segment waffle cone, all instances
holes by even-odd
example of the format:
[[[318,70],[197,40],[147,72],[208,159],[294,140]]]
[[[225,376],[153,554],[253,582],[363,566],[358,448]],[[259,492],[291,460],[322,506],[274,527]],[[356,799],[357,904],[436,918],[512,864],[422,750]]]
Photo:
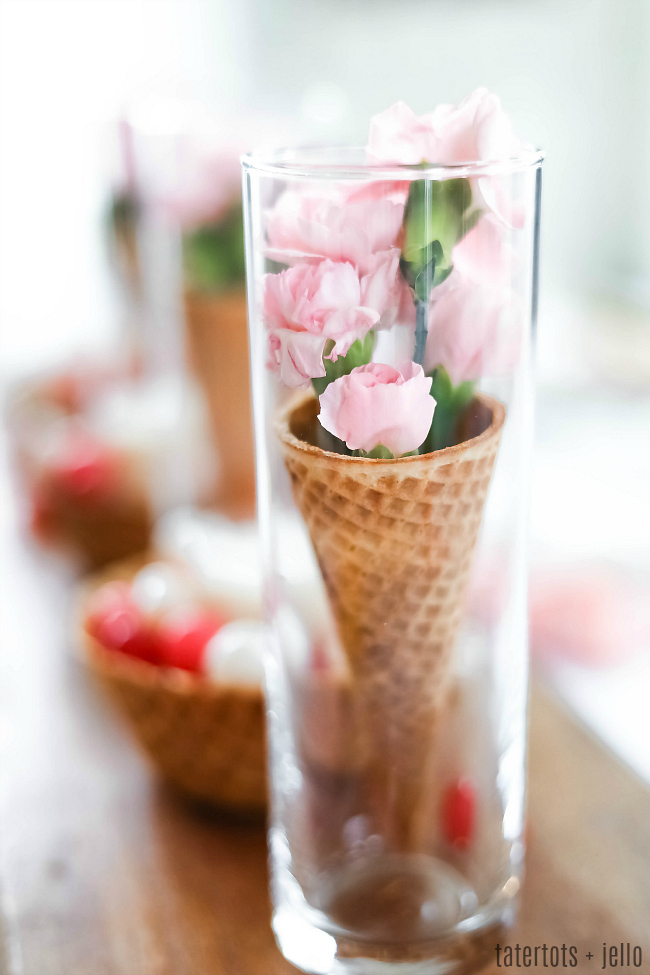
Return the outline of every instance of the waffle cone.
[[[27,381],[16,389],[9,403],[8,420],[17,468],[24,483],[24,494],[30,501],[31,512],[30,527],[40,542],[52,544],[76,556],[86,569],[95,570],[141,551],[150,544],[153,519],[146,474],[137,453],[111,448],[111,478],[107,490],[78,496],[56,483],[50,465],[44,460],[43,445],[56,440],[54,417],[61,414],[72,417],[81,413],[81,390],[87,377],[73,371],[46,379]],[[105,380],[96,369],[98,383]]]
[[[246,296],[243,288],[218,293],[186,292],[184,297],[185,315],[189,361],[206,397],[215,449],[220,461],[220,477],[217,494],[214,500],[215,506],[231,516],[251,517],[254,513],[255,497],[255,479],[250,387]]]
[[[87,633],[83,626],[85,601],[96,586],[113,579],[129,580],[148,559],[140,558],[123,562],[97,577],[94,585],[86,587],[80,608],[81,647],[85,662],[122,712],[131,731],[147,757],[164,779],[190,797],[232,812],[259,814],[266,808],[266,772],[265,721],[262,689],[214,682],[180,670],[162,668],[105,648]]]
[[[61,545],[79,554],[85,566],[91,570],[96,570],[140,552],[149,545],[153,524],[153,516],[147,492],[145,476],[136,458],[125,453],[116,454],[115,489],[103,497],[90,502],[83,498],[72,497],[42,476],[36,483],[37,495],[46,501],[50,512],[51,534],[53,539],[58,539]]]
[[[278,417],[277,430],[296,505],[307,525],[373,747],[369,785],[382,830],[400,850],[416,845],[423,798],[427,789],[427,768],[435,739],[437,722],[443,719],[454,643],[461,618],[473,554],[505,417],[505,407],[495,399],[480,395],[463,419],[463,443],[425,455],[391,460],[350,457],[316,447],[318,403],[311,395],[288,404]]]

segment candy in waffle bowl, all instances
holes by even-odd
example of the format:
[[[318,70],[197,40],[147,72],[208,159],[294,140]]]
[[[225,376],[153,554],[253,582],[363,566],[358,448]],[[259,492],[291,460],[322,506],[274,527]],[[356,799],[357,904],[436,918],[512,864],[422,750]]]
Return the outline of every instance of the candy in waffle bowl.
[[[84,660],[121,710],[137,742],[162,777],[188,796],[235,813],[263,813],[266,802],[264,722],[261,663],[262,625],[256,620],[231,618],[225,606],[216,606],[204,596],[186,568],[167,561],[128,561],[109,569],[86,586],[80,601],[79,624]]]

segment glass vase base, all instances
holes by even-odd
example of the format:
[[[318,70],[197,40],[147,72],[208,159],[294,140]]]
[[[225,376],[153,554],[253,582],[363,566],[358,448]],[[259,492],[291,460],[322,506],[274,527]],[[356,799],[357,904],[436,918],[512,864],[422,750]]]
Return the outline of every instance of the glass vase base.
[[[352,864],[328,878],[320,878],[319,910],[309,906],[301,895],[297,897],[296,882],[293,877],[273,917],[273,927],[278,944],[285,958],[309,975],[457,975],[478,970],[494,959],[496,944],[503,941],[514,914],[514,900],[502,890],[491,904],[479,908],[475,894],[459,873],[447,864],[427,856],[378,857],[375,862]],[[519,887],[511,883],[505,890]]]

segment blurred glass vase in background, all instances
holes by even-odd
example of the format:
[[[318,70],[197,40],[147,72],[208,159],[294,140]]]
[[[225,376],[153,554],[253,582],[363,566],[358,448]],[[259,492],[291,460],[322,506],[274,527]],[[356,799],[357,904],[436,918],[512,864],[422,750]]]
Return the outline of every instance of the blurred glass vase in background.
[[[219,475],[213,505],[232,517],[250,517],[254,512],[255,495],[253,445],[246,310],[244,248],[239,151],[230,140],[232,136],[225,124],[222,132],[216,128],[209,139],[203,132],[186,133],[178,142],[178,182],[168,201],[171,212],[178,220],[182,238],[183,298],[188,359],[206,397],[215,451],[219,461]]]
[[[270,829],[274,932],[287,959],[310,973],[458,971],[487,960],[500,927],[511,919],[522,870],[527,682],[525,523],[531,437],[531,328],[535,314],[541,153],[521,147],[497,98],[480,89],[462,103],[418,118],[401,102],[372,120],[367,148],[254,153],[243,160],[248,285],[260,522],[270,638],[266,666],[272,805]]]
[[[230,517],[251,518],[254,512],[255,489],[246,314],[244,251],[239,156],[242,144],[236,121],[215,119],[201,104],[181,99],[150,98],[136,104],[128,117],[140,211],[136,230],[145,314],[141,322],[141,344],[148,377],[177,375],[206,416],[208,440],[203,446],[204,461],[200,489],[188,498],[191,504],[215,508]]]

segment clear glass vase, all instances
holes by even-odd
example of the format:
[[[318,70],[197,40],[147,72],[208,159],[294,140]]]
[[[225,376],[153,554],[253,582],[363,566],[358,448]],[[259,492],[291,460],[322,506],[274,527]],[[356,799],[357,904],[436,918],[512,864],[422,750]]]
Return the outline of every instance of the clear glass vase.
[[[219,122],[197,103],[181,99],[151,98],[137,105],[129,117],[139,201],[138,236],[141,288],[147,314],[142,318],[139,344],[145,370],[182,373],[185,383],[202,407],[208,440],[202,452],[210,463],[210,471],[192,500],[237,521],[251,519],[255,511],[254,467],[245,286],[244,249],[238,138],[234,123]]]
[[[259,514],[270,637],[266,668],[272,806],[269,837],[275,936],[286,958],[307,972],[449,972],[473,967],[490,956],[501,929],[512,917],[522,872],[527,690],[526,521],[532,425],[531,339],[535,315],[542,154],[530,151],[506,162],[452,166],[371,166],[362,148],[255,153],[243,159],[248,292]]]

